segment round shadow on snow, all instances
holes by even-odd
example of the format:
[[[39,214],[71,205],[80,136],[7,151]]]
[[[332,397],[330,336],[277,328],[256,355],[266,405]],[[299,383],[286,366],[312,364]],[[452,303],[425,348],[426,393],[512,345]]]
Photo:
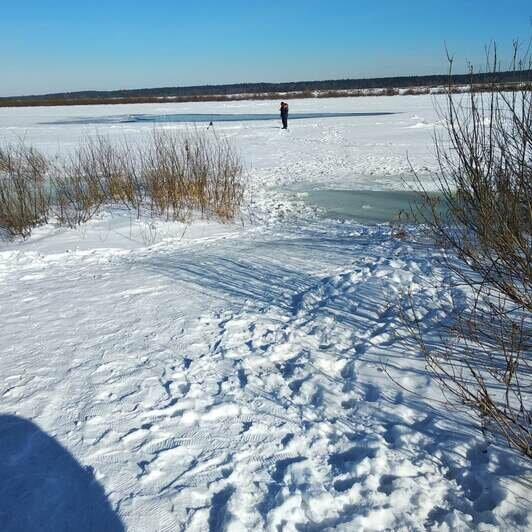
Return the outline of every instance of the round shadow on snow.
[[[52,532],[124,532],[124,527],[107,500],[103,488],[94,478],[91,468],[82,466],[55,440],[30,421],[11,415],[0,415],[0,529],[5,532],[47,531]]]

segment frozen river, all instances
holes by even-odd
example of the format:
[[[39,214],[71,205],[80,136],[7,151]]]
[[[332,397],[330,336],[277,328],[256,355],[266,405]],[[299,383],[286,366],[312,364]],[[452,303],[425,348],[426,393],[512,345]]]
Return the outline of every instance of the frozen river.
[[[413,303],[416,307],[416,323],[432,342],[439,342],[448,318],[461,310],[468,296],[458,283],[451,290],[436,251],[413,230],[399,240],[387,226],[368,223],[386,220],[411,199],[404,187],[414,169],[430,187],[429,171],[435,167],[431,136],[442,129],[431,96],[382,97],[290,100],[291,113],[305,115],[284,132],[256,115],[276,116],[278,102],[262,101],[0,109],[0,143],[24,141],[48,153],[66,153],[89,135],[102,134],[117,142],[143,143],[156,127],[190,132],[190,121],[113,120],[108,117],[213,116],[255,116],[253,120],[218,121],[207,133],[228,139],[237,148],[246,169],[247,195],[241,218],[229,226],[200,220],[191,226],[159,220],[138,220],[128,212],[106,212],[74,231],[48,223],[23,242],[0,242],[0,306],[2,313],[0,344],[0,527],[9,530],[33,529],[46,518],[50,530],[98,530],[127,531],[368,530],[531,530],[532,521],[526,463],[498,444],[489,445],[464,413],[431,400],[442,398],[404,321]],[[313,204],[338,215],[322,217]],[[290,191],[301,187],[309,192],[306,198]]]

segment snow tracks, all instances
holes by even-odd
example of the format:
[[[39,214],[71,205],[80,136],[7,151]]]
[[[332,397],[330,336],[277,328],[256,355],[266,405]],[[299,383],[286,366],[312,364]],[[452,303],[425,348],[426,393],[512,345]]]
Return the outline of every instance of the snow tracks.
[[[437,412],[426,399],[435,393],[414,345],[399,339],[406,333],[399,313],[407,289],[417,299],[423,327],[436,329],[459,301],[438,287],[438,274],[425,247],[391,239],[387,229],[321,222],[300,228],[252,229],[226,239],[200,240],[186,245],[166,244],[133,252],[101,251],[44,256],[25,253],[5,253],[1,280],[4,323],[1,394],[2,411],[32,420],[69,450],[80,463],[90,467],[128,531],[211,530],[402,530],[497,529],[509,518],[514,529],[527,529],[530,510],[508,473],[521,474],[521,466],[503,450],[485,447],[475,433],[459,420],[459,413]]]

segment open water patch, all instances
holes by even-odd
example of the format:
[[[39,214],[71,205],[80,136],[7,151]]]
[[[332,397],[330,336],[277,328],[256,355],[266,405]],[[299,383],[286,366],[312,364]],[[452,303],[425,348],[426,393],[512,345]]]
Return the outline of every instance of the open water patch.
[[[200,113],[181,113],[177,114],[133,114],[95,117],[82,117],[50,122],[45,122],[44,124],[64,125],[73,124],[131,124],[154,123],[208,123],[231,122],[260,121],[271,121],[280,119],[280,115],[271,113],[255,114],[222,114]],[[290,113],[289,120],[355,117],[382,116],[397,114],[393,112],[355,112],[351,113],[339,112],[331,112],[327,113]]]
[[[326,218],[340,220],[351,220],[365,224],[375,224],[402,221],[406,223],[415,223],[415,217],[425,217],[430,218],[430,209],[424,206],[420,193],[415,191],[382,191],[360,190],[308,189],[303,191],[299,190],[300,196],[306,203],[318,208],[322,216]],[[441,197],[436,193],[429,194],[435,201]],[[443,212],[443,207],[438,211]]]

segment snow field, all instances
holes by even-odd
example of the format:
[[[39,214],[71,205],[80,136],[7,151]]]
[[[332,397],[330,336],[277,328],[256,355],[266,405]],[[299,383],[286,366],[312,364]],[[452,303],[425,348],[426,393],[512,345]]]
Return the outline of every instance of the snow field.
[[[379,189],[397,189],[408,168],[404,152],[416,155],[420,170],[430,163],[430,127],[411,127],[436,123],[430,97],[347,99],[293,102],[302,110],[407,110],[394,116],[302,121],[292,124],[288,133],[275,130],[272,124],[220,125],[219,132],[232,138],[248,165],[252,203],[242,225],[222,226],[202,222],[189,229],[157,222],[153,241],[147,242],[140,225],[119,214],[103,214],[80,231],[41,227],[28,242],[0,244],[0,309],[2,313],[0,412],[31,420],[91,470],[127,531],[364,530],[528,530],[532,524],[527,465],[504,448],[486,444],[462,412],[439,407],[431,398],[440,398],[414,343],[408,340],[400,309],[406,310],[405,292],[411,291],[423,329],[436,340],[441,323],[464,304],[466,293],[445,289],[445,274],[434,261],[437,252],[411,234],[406,240],[393,239],[387,226],[368,227],[322,219],[280,187],[297,182]],[[84,109],[0,110],[0,137],[11,138],[14,128],[25,128],[27,137],[46,150],[85,134],[74,126],[40,126],[44,116],[117,112],[103,107]],[[262,111],[271,101],[152,106],[157,109]],[[128,131],[128,125],[104,131],[141,140],[149,128]],[[21,474],[36,474],[45,465],[21,463]],[[11,506],[11,511],[37,512],[36,508]]]

